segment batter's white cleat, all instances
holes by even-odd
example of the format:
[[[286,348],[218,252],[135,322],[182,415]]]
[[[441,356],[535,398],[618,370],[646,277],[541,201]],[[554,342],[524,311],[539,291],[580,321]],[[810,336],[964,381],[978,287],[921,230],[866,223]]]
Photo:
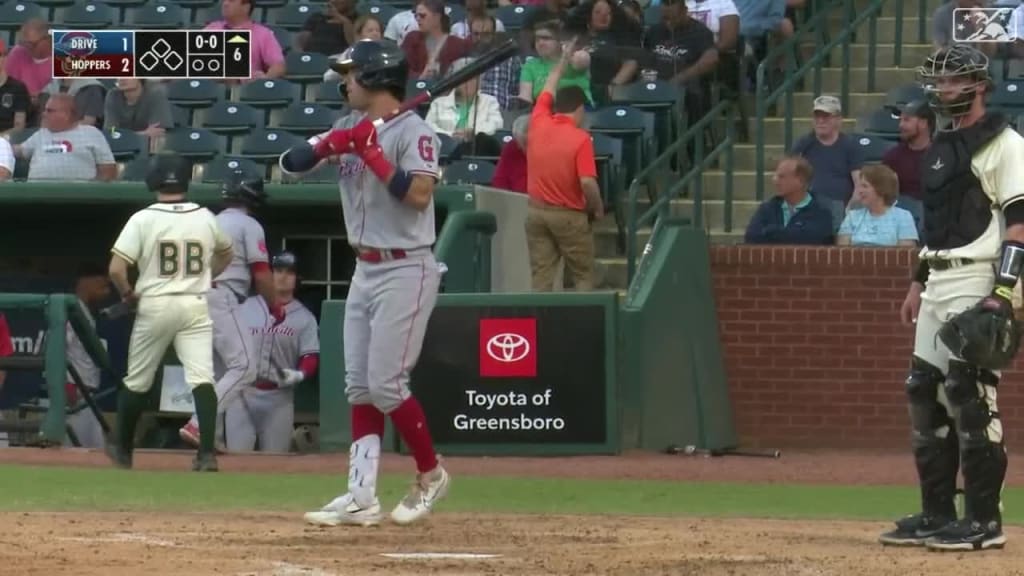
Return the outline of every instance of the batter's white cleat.
[[[381,508],[379,502],[376,498],[371,506],[363,508],[357,505],[350,493],[336,498],[319,510],[305,513],[304,518],[307,523],[314,525],[332,527],[342,525],[365,526],[374,526],[379,524],[381,519]]]
[[[410,524],[427,516],[431,511],[436,503],[446,496],[450,482],[450,476],[440,464],[433,470],[423,474],[418,474],[415,482],[407,495],[394,509],[391,514],[392,520],[398,524]]]

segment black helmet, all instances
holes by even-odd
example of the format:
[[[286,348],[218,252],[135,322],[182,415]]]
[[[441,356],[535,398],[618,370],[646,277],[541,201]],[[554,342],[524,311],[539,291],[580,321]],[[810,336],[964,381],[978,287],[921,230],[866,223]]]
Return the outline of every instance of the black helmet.
[[[927,58],[922,66],[918,67],[917,72],[923,88],[928,95],[930,105],[937,114],[952,117],[958,117],[968,113],[979,87],[986,86],[986,93],[990,93],[995,86],[988,71],[989,59],[983,52],[964,44],[955,44],[948,47],[938,49]],[[939,81],[943,79],[962,79],[967,81],[961,92],[954,101],[948,102],[941,101]]]
[[[222,186],[221,195],[224,200],[242,203],[252,208],[258,208],[266,202],[268,195],[264,190],[263,179],[246,174],[243,170],[234,170],[225,180]]]
[[[357,42],[330,63],[330,68],[336,72],[343,75],[355,70],[355,80],[363,87],[369,90],[380,90],[391,89],[399,98],[403,97],[408,77],[408,69],[404,54],[399,46],[390,40],[375,40],[365,39]],[[340,88],[344,94],[344,81]]]
[[[187,193],[192,176],[193,164],[187,159],[178,155],[160,154],[151,158],[145,180],[147,187],[151,192],[176,193]]]
[[[272,269],[286,269],[295,272],[297,269],[297,259],[294,253],[287,251],[282,251],[273,257],[271,264]]]

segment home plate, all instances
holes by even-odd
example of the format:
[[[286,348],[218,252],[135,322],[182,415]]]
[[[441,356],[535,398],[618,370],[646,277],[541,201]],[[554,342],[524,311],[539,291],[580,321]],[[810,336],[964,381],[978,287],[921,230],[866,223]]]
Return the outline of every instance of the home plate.
[[[473,559],[489,559],[501,557],[500,554],[457,553],[447,553],[424,552],[420,553],[382,553],[381,556],[396,559],[464,559],[468,560]]]

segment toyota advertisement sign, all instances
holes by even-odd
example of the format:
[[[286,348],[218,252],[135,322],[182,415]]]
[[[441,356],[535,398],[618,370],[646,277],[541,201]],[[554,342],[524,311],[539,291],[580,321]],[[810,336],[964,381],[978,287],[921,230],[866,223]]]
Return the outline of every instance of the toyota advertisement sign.
[[[474,446],[486,451],[487,447],[543,445],[604,446],[610,441],[607,426],[608,395],[607,344],[606,332],[608,307],[601,305],[527,306],[445,306],[439,301],[428,326],[423,351],[411,379],[412,388],[424,408],[436,444],[443,446]]]

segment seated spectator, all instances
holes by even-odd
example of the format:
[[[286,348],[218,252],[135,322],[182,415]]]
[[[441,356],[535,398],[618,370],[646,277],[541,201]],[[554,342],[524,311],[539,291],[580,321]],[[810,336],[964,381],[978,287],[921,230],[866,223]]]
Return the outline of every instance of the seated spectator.
[[[451,136],[459,144],[453,158],[466,154],[485,156],[498,156],[500,152],[500,144],[492,135],[502,127],[504,122],[498,102],[493,96],[480,93],[478,79],[474,78],[458,86],[451,92],[434,99],[424,120],[437,132]],[[471,58],[463,58],[454,62],[451,67],[452,72],[460,70],[473,62]]]
[[[491,185],[496,188],[523,193],[527,193],[528,171],[527,158],[526,154],[527,146],[528,129],[530,117],[524,114],[515,119],[512,128],[513,139],[504,145],[499,158]]]
[[[898,179],[896,173],[885,165],[870,165],[862,168],[854,195],[860,208],[850,210],[846,215],[840,227],[837,238],[837,245],[870,246],[916,246],[918,239],[918,233],[912,214],[908,211],[894,205],[898,196]]]
[[[174,122],[171,107],[164,86],[158,83],[151,83],[143,79],[122,78],[117,81],[116,87],[106,94],[103,130],[119,129],[134,131],[149,138],[163,136],[167,129],[173,128]]]
[[[311,14],[305,22],[301,31],[295,35],[294,42],[297,51],[318,53],[326,55],[340,54],[356,39],[355,23],[358,16],[353,0],[331,0],[327,2],[325,11]]]
[[[419,0],[415,7],[415,16],[420,28],[407,34],[401,45],[402,49],[406,56],[410,78],[435,79],[446,74],[451,63],[466,54],[470,48],[467,40],[449,35],[450,25],[449,15],[445,14],[443,0]]]
[[[823,95],[816,98],[813,105],[813,131],[796,141],[790,150],[792,154],[800,155],[808,159],[814,169],[814,179],[810,187],[816,196],[838,201],[846,205],[851,201],[854,184],[858,179],[858,172],[863,164],[863,154],[860,146],[849,136],[841,131],[843,118],[841,104],[837,96]]]
[[[732,0],[739,16],[739,34],[749,42],[756,43],[770,33],[777,33],[781,36],[783,41],[793,35],[792,24],[785,18],[786,8],[786,0]]]
[[[609,0],[587,0],[571,12],[567,24],[571,34],[578,34],[587,43],[584,49],[590,53],[590,79],[592,90],[599,102],[609,101],[612,87],[627,84],[634,80],[639,68],[637,58],[640,51],[641,28],[633,24],[620,7]]]
[[[24,83],[8,75],[6,61],[6,45],[0,39],[0,134],[6,134],[13,131],[24,129],[26,125],[31,104],[30,96]]]
[[[488,94],[496,98],[502,110],[508,110],[518,105],[519,84],[522,66],[522,60],[518,55],[507,59],[484,72],[480,78],[480,93]],[[480,18],[474,18],[470,24],[472,30],[471,37],[471,43],[474,49],[481,53],[496,43],[495,19],[490,15]]]
[[[519,44],[525,54],[531,54],[535,48],[535,33],[543,26],[553,30],[560,31],[564,22],[568,15],[569,8],[574,4],[574,0],[547,0],[534,3],[536,7],[527,16],[520,31]]]
[[[465,19],[452,25],[451,30],[451,35],[463,38],[471,38],[472,21],[476,19],[484,19],[489,18],[494,22],[495,30],[500,33],[505,31],[505,27],[499,19],[495,18],[488,13],[485,0],[466,0],[465,5],[466,15]]]
[[[984,13],[979,12],[977,17],[961,18],[955,23],[955,9],[962,9],[985,8],[988,0],[953,0],[944,3],[934,10],[932,17],[932,43],[935,48],[948,47],[954,43],[970,37],[975,34],[984,32],[984,28],[986,20]],[[987,41],[983,42],[972,42],[971,45],[990,56],[994,55],[1000,43]]]
[[[253,0],[222,0],[221,7],[223,19],[212,22],[203,28],[207,30],[219,30],[238,29],[250,31],[250,42],[251,78],[282,78],[285,74],[285,61],[282,49],[273,32],[265,26],[252,20]]]
[[[4,138],[0,138],[0,181],[10,181],[13,176],[16,161],[13,148],[9,141]]]
[[[921,183],[921,167],[924,155],[930,146],[936,123],[936,117],[927,101],[919,100],[905,105],[900,111],[899,133],[900,143],[886,152],[882,159],[882,163],[892,169],[899,178],[899,194],[923,200],[923,191]]]
[[[400,45],[404,42],[406,36],[411,32],[419,29],[417,20],[415,6],[412,9],[399,11],[390,18],[383,33],[384,37],[389,39]]]
[[[637,0],[621,0],[620,6],[627,17],[636,25],[642,28],[644,24],[643,9]]]
[[[686,6],[690,17],[705,25],[714,35],[716,46],[720,54],[736,52],[740,26],[739,12],[732,0],[686,0]]]
[[[359,16],[354,25],[355,41],[367,39],[374,40],[378,40],[382,39],[382,24],[375,16]],[[325,82],[337,81],[341,81],[341,75],[328,67],[323,78]],[[342,56],[343,52],[329,56],[332,59],[338,59]]]
[[[540,94],[551,71],[561,58],[563,47],[558,38],[559,29],[551,24],[544,24],[537,27],[534,35],[537,57],[528,57],[523,65],[520,78],[519,99],[526,102],[533,102]],[[575,85],[582,89],[590,106],[595,102],[591,94],[589,73],[590,57],[586,51],[578,50],[572,54],[570,62],[560,76],[558,89]]]
[[[661,22],[653,26],[645,36],[645,47],[652,55],[652,65],[660,80],[680,86],[686,93],[685,102],[688,116],[691,122],[699,120],[711,106],[710,81],[718,64],[718,52],[715,46],[713,34],[708,28],[688,15],[687,6],[683,0],[664,0],[661,4]]]
[[[61,94],[65,93],[71,95],[75,101],[75,108],[81,116],[80,123],[84,125],[97,126],[102,126],[106,88],[99,80],[88,78],[58,78],[53,80],[45,87],[40,95],[39,105],[45,107],[45,100],[56,94]]]
[[[30,160],[28,175],[28,181],[49,180],[79,181],[84,180],[112,181],[117,176],[117,168],[110,147],[100,130],[93,126],[80,124],[73,97],[69,94],[59,93],[48,98],[43,110],[42,127],[21,144],[13,147],[16,155]]]
[[[52,46],[49,23],[41,19],[32,19],[25,22],[21,27],[19,34],[20,40],[18,45],[12,48],[5,62],[5,68],[8,75],[20,81],[26,86],[33,103],[37,103],[38,94],[49,84],[53,77]]]
[[[749,222],[745,235],[745,242],[752,244],[780,244],[831,245],[834,239],[832,210],[808,191],[814,170],[807,160],[798,156],[787,156],[778,162],[773,179],[777,195],[763,202]]]

